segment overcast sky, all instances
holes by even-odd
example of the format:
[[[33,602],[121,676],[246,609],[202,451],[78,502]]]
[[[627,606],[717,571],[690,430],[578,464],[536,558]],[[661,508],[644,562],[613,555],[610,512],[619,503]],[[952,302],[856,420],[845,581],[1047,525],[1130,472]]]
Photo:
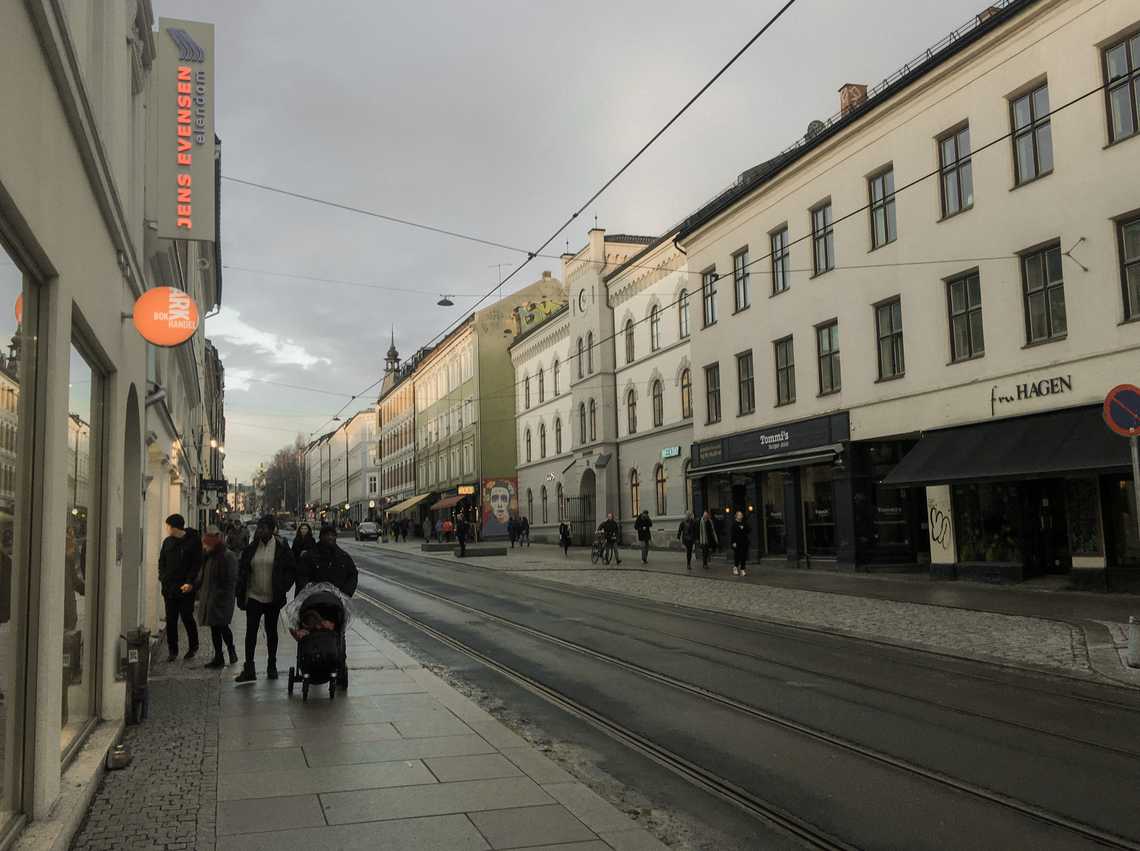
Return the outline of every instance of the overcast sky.
[[[210,21],[216,25],[217,113],[224,174],[520,246],[538,245],[623,162],[783,4],[775,0],[710,0],[696,5],[668,0],[518,0],[314,3],[307,0],[154,0],[156,15]],[[400,355],[407,356],[456,318],[498,279],[494,264],[519,262],[518,255],[224,182],[222,207],[223,309],[206,327],[226,362],[227,478],[242,481],[280,446],[321,426],[343,402],[379,377],[393,324]],[[983,0],[908,0],[904,15],[897,0],[801,0],[601,199],[582,225],[558,238],[549,253],[583,244],[593,213],[608,231],[658,234],[726,187],[739,172],[773,155],[802,135],[809,121],[838,111],[837,88],[847,81],[874,84],[981,10]],[[557,261],[538,259],[511,283],[528,284],[546,269],[559,273]],[[256,382],[252,377],[344,394],[340,397]],[[458,296],[451,310],[435,306],[441,292]],[[328,282],[328,278],[401,289],[393,291]],[[272,276],[265,272],[317,277],[327,282]]]

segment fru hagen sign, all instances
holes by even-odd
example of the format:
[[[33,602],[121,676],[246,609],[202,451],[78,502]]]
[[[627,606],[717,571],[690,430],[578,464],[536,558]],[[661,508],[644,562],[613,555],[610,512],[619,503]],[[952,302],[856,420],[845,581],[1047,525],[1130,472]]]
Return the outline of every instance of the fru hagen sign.
[[[199,325],[199,311],[194,301],[187,293],[172,287],[158,287],[147,291],[135,302],[133,313],[133,324],[143,338],[155,346],[170,347],[179,345],[192,337]]]
[[[214,30],[211,24],[165,18],[160,20],[159,49],[158,143],[159,161],[158,188],[158,233],[164,238],[215,241],[215,146],[214,123]]]

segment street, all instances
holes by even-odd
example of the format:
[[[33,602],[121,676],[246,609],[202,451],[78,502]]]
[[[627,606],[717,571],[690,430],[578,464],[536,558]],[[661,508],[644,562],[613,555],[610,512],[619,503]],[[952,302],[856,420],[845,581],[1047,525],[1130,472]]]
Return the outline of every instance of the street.
[[[706,847],[771,847],[798,841],[811,847],[1008,848],[1138,847],[1140,832],[1133,791],[1140,786],[1140,695],[1133,691],[875,646],[853,639],[553,585],[548,582],[430,558],[386,554],[382,545],[343,542],[363,570],[357,610],[413,647],[417,655],[450,661],[458,678],[477,685],[491,681],[508,706],[521,685],[561,704],[541,716],[570,712],[578,721],[555,720],[564,736],[589,724],[623,744],[608,751],[606,771],[635,788],[659,790],[670,798],[653,802],[722,839]],[[470,664],[472,654],[494,667],[495,675]],[[688,788],[660,777],[665,774],[687,778]],[[446,647],[423,629],[447,636]]]

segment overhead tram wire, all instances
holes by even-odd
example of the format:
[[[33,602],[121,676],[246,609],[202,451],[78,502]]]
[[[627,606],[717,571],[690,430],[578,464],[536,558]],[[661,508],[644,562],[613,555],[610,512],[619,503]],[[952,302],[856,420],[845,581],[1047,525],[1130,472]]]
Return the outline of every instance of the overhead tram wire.
[[[391,286],[366,282],[359,282],[321,276],[304,275],[226,264],[222,264],[223,270],[239,271],[248,273],[323,283],[328,283],[368,289],[423,295],[433,295],[426,290]],[[481,292],[467,292],[449,293],[453,297],[473,298],[480,296]]]
[[[786,0],[779,10],[706,82],[696,92],[665,124],[575,211],[534,251],[525,251],[526,259],[476,302],[470,309],[474,309],[498,291],[544,250],[639,159],[676,122],[745,54],[798,0]],[[429,345],[444,337],[463,320],[459,319],[447,326],[424,344]],[[357,395],[363,395],[381,382],[382,378]],[[518,251],[518,247],[498,245],[509,250]],[[442,233],[441,229],[429,228]],[[343,412],[343,408],[334,417]]]

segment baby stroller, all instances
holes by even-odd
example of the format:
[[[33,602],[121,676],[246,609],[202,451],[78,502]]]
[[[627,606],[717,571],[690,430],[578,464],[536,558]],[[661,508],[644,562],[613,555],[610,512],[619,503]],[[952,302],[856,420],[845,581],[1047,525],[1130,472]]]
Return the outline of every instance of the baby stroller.
[[[297,662],[288,672],[288,693],[292,696],[296,683],[301,685],[302,700],[307,701],[310,687],[328,684],[329,698],[333,699],[338,691],[345,691],[348,685],[345,634],[350,616],[346,598],[336,587],[326,583],[317,583],[305,587],[285,608],[283,612],[291,633],[297,641]]]

